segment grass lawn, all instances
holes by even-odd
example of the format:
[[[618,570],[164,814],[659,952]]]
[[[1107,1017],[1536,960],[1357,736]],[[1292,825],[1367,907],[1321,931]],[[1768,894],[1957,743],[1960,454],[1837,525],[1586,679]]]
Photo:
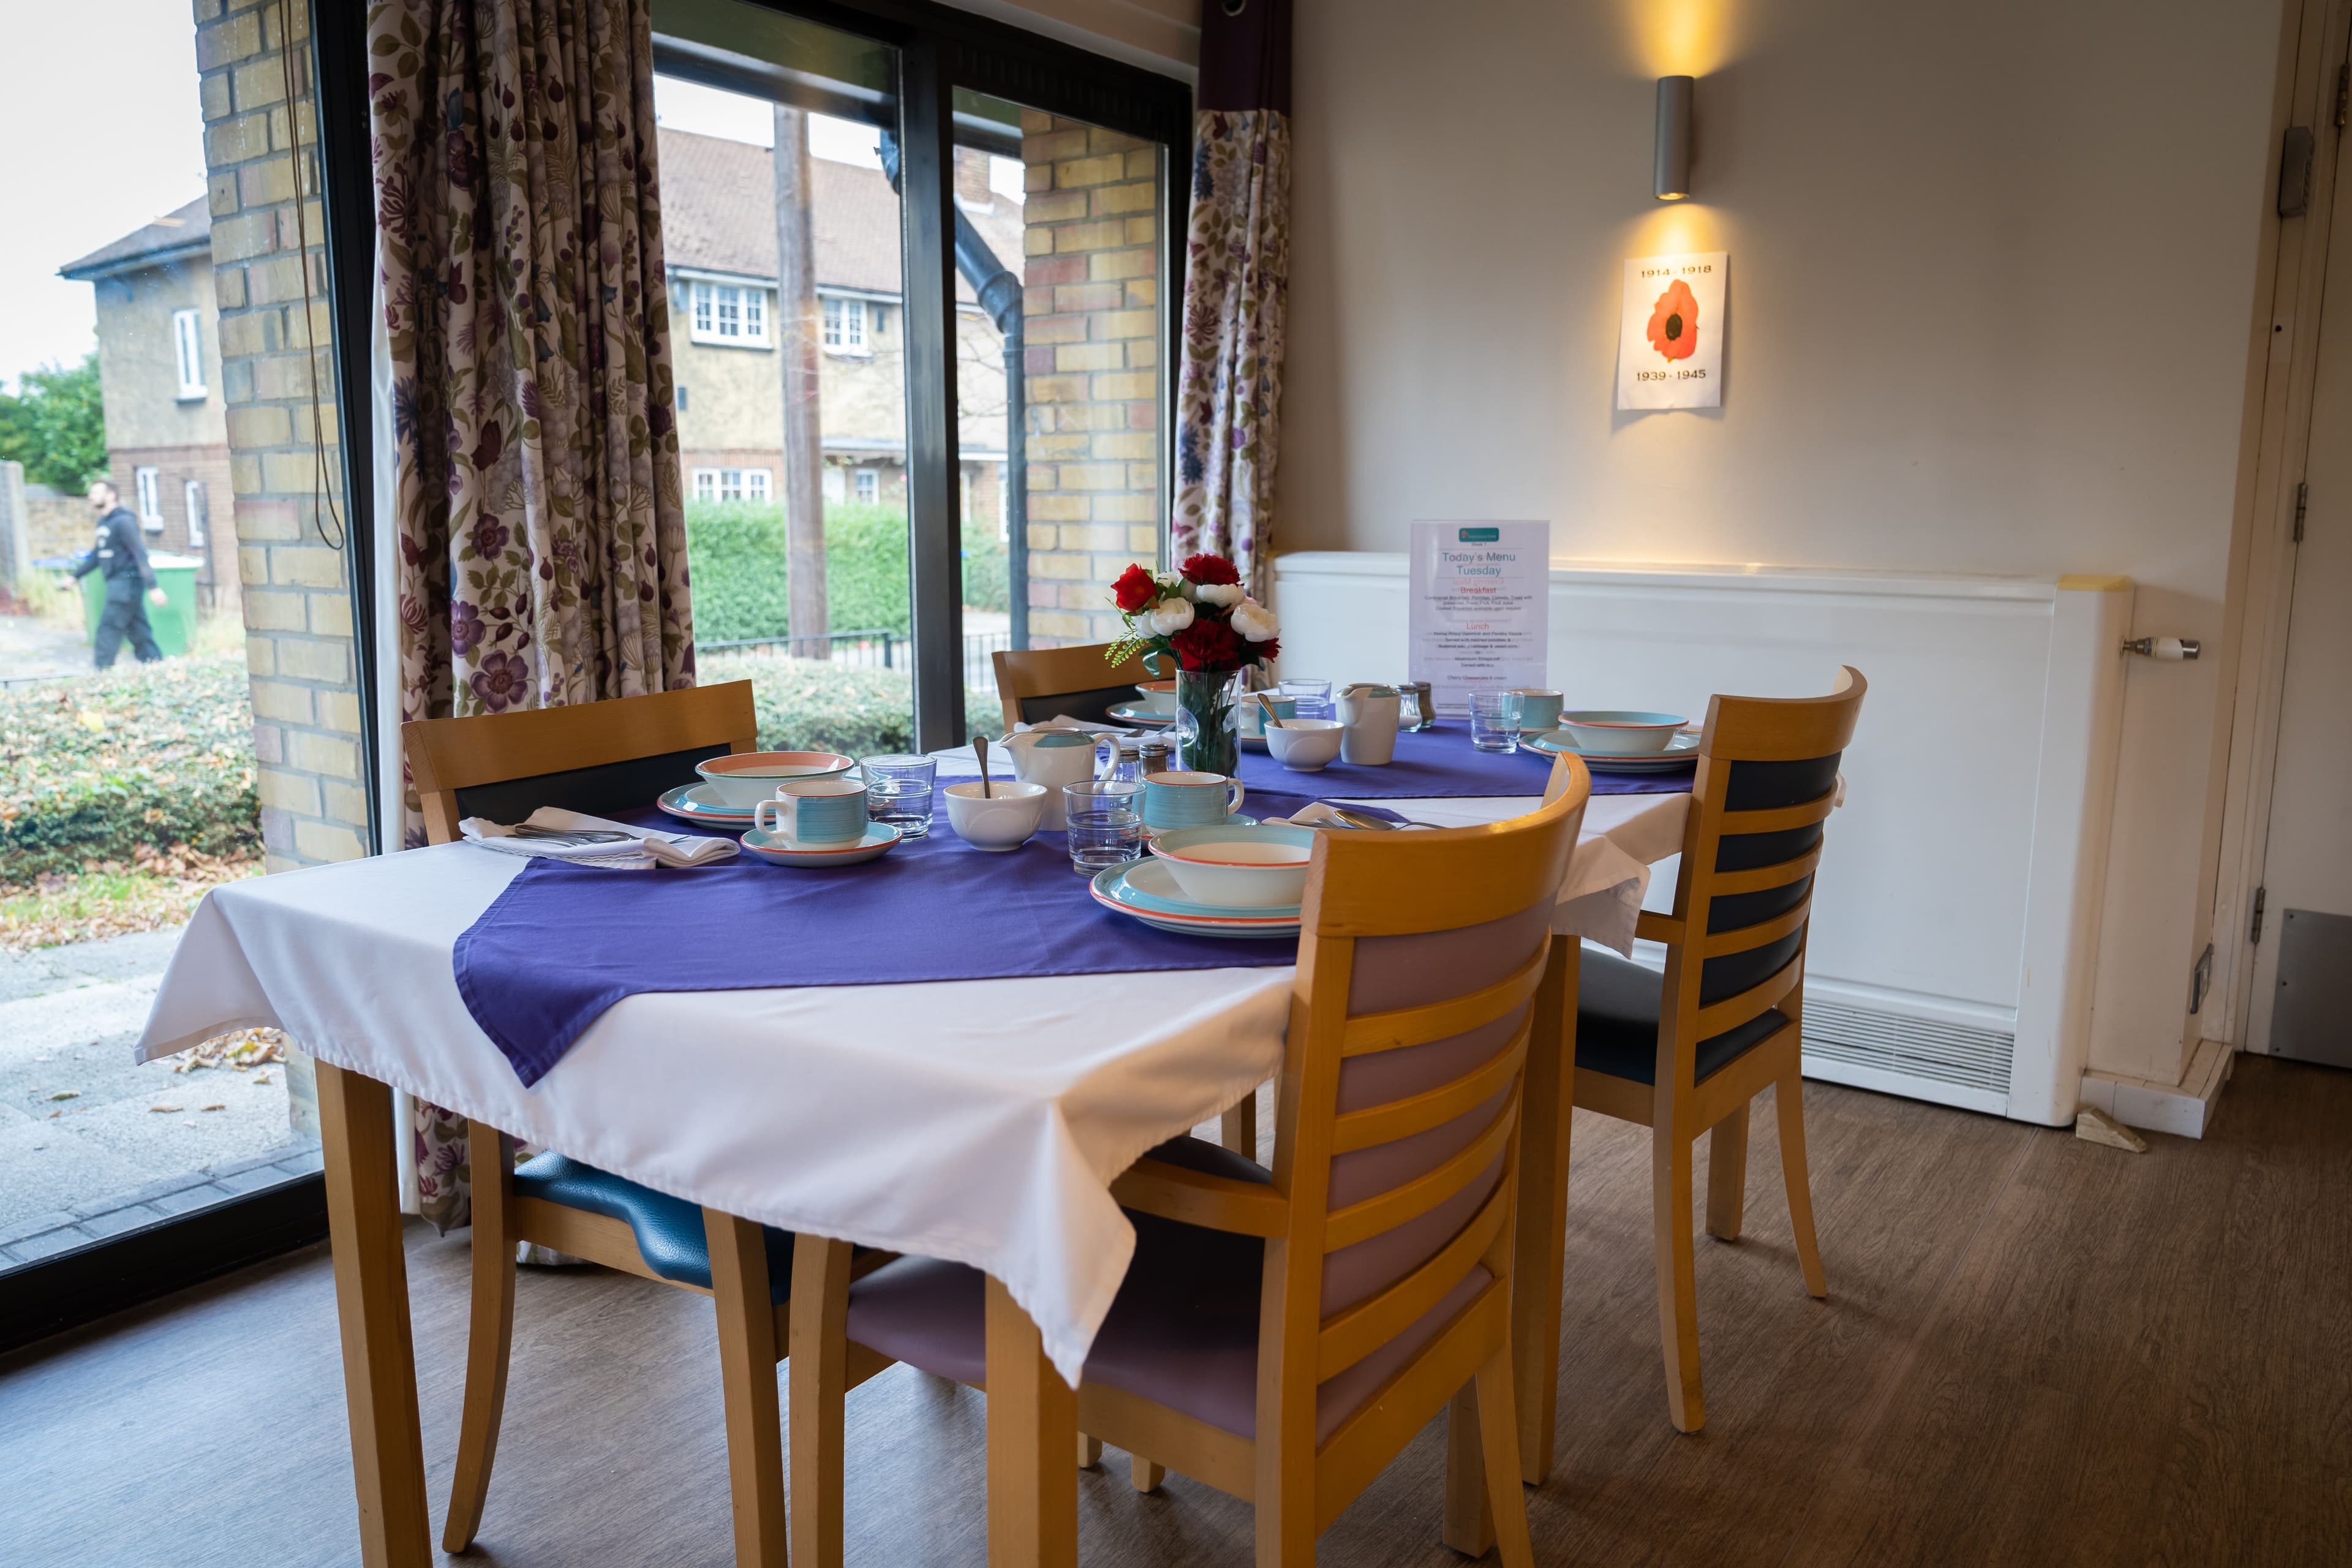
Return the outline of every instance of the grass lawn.
[[[110,860],[84,871],[44,874],[29,884],[0,884],[0,949],[20,952],[146,931],[184,922],[211,887],[261,873],[260,857],[209,857],[188,851],[157,853],[142,845],[131,861]]]

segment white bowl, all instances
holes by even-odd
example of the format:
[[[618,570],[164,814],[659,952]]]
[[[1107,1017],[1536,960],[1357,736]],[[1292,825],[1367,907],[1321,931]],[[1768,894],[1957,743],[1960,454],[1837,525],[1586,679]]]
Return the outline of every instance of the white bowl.
[[[1664,752],[1687,721],[1684,717],[1655,712],[1631,710],[1580,710],[1559,714],[1559,725],[1569,731],[1583,752],[1606,755],[1649,755]]]
[[[1314,846],[1313,829],[1270,824],[1255,826],[1213,826],[1161,833],[1150,842],[1150,854],[1165,862],[1186,898],[1199,904],[1227,909],[1255,909],[1297,906],[1301,902]]]
[[[1270,754],[1286,768],[1304,772],[1319,771],[1338,757],[1344,739],[1344,726],[1333,720],[1297,719],[1268,725],[1263,733]]]
[[[1172,717],[1176,712],[1175,680],[1167,680],[1138,684],[1134,689],[1140,694],[1136,706],[1155,715]]]
[[[1040,827],[1046,804],[1047,791],[1045,785],[1014,781],[995,781],[991,795],[983,796],[982,783],[976,781],[948,785],[943,792],[950,824],[955,832],[976,848],[991,852],[1010,852],[1027,841]]]
[[[856,765],[854,759],[835,753],[809,751],[781,751],[736,753],[711,758],[697,764],[697,771],[720,803],[747,811],[762,800],[770,798],[780,784],[792,780],[841,775]]]

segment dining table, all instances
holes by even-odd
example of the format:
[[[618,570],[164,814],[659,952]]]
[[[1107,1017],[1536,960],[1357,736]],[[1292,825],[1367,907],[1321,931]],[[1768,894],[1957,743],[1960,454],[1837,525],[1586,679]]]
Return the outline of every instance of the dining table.
[[[150,1061],[234,1027],[276,1026],[315,1059],[332,1259],[364,1563],[397,1568],[433,1561],[394,1156],[394,1089],[676,1197],[790,1232],[968,1263],[988,1276],[987,1546],[992,1565],[1076,1562],[1075,1384],[1134,1248],[1134,1229],[1110,1194],[1114,1178],[1146,1152],[1246,1102],[1280,1068],[1294,970],[1279,947],[1175,966],[843,984],[836,961],[823,984],[683,990],[612,988],[558,1058],[526,1075],[484,1028],[459,954],[535,859],[459,841],[229,883],[205,896],[177,948],[134,1051]],[[1554,1426],[1577,955],[1582,940],[1629,952],[1652,867],[1681,851],[1690,799],[1686,774],[1592,798],[1562,888],[1526,1068],[1517,1274],[1513,1337],[1524,1459],[1531,1479],[1549,1468]],[[1433,827],[1489,824],[1532,809],[1549,758],[1500,773],[1458,731],[1412,738],[1392,779],[1364,766],[1286,776],[1263,800],[1354,802]],[[504,970],[568,982],[583,952],[558,925],[497,956]],[[982,879],[906,940],[950,945],[990,911]],[[723,940],[768,944],[789,973],[793,945],[828,942],[820,920],[727,931]],[[614,883],[652,877],[671,898],[708,870],[585,871],[570,867],[584,906]],[[1124,917],[1097,906],[1071,874],[1065,921],[1097,942],[1120,939]],[[1013,855],[1067,857],[1060,834],[1041,833]],[[940,865],[960,849],[942,814],[931,827]],[[972,757],[942,752],[943,784]],[[781,889],[803,872],[761,865]]]

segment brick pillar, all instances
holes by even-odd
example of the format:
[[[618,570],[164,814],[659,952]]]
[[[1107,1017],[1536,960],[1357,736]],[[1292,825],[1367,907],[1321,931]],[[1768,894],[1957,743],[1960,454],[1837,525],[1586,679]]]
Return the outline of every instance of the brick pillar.
[[[1166,521],[1158,460],[1162,426],[1160,359],[1160,149],[1152,143],[1072,121],[1024,110],[1029,598],[1033,643],[1050,647],[1108,640],[1119,628],[1108,588],[1128,563],[1158,562]]]
[[[366,854],[366,801],[352,599],[352,572],[367,570],[322,539],[320,489],[345,519],[332,367],[333,324],[328,286],[308,56],[309,0],[195,0],[196,37],[231,475],[268,869],[347,859]],[[278,54],[290,14],[299,97],[289,105]],[[318,472],[311,396],[314,384],[323,400],[315,423],[328,445],[323,476]],[[304,226],[298,226],[292,149],[299,130]],[[306,268],[312,304],[304,323]]]

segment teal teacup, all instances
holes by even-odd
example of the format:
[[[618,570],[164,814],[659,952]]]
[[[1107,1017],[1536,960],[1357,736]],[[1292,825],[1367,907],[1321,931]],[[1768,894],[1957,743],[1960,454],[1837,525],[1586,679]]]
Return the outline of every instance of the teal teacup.
[[[859,840],[865,834],[867,822],[867,789],[866,784],[834,777],[795,780],[782,785],[772,798],[759,802],[753,811],[754,826],[761,831],[776,833],[798,845],[838,844]]]
[[[1276,719],[1288,720],[1298,718],[1297,700],[1295,697],[1266,697],[1263,700],[1254,693],[1240,703],[1241,730],[1244,736],[1254,739],[1263,739],[1265,721],[1265,702],[1270,702]]]
[[[1520,700],[1522,731],[1548,731],[1558,727],[1562,706],[1562,693],[1552,689],[1513,689]]]
[[[1244,784],[1224,775],[1202,772],[1163,772],[1147,775],[1143,782],[1143,819],[1147,827],[1156,831],[1219,825],[1240,807],[1245,794]]]

